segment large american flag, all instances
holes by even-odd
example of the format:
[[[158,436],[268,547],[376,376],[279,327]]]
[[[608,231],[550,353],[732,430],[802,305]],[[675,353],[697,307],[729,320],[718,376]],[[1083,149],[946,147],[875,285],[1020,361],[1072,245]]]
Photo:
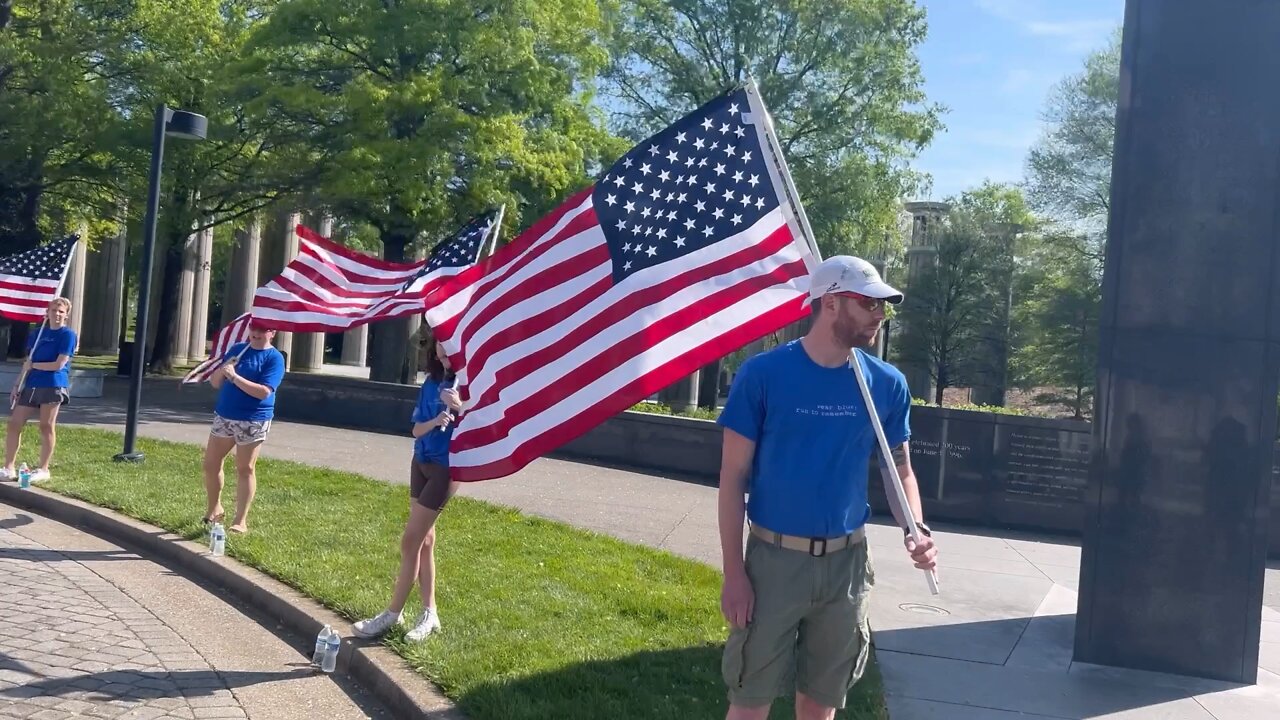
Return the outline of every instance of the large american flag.
[[[287,264],[283,272],[255,291],[251,315],[266,326],[286,331],[319,332],[344,331],[372,321],[422,314],[431,296],[450,278],[473,264],[496,226],[492,212],[471,221],[437,245],[427,259],[412,263],[397,263],[369,256],[339,245],[300,224],[296,229],[299,239],[299,255]]]
[[[209,379],[213,374],[223,363],[223,358],[230,348],[236,344],[248,341],[251,318],[250,313],[244,313],[219,330],[214,339],[209,357],[190,371],[182,380],[182,384],[202,382]]]
[[[43,245],[27,251],[0,258],[0,314],[17,322],[40,322],[44,319],[48,304],[57,297],[68,269],[72,252],[79,236],[73,235],[65,239]]]
[[[708,363],[802,317],[813,254],[800,229],[799,215],[785,202],[781,167],[761,152],[767,117],[757,97],[741,88],[720,97],[629,151],[596,185],[576,195],[502,249],[455,279],[458,287],[425,315],[456,365],[465,408],[450,445],[450,465],[453,478],[467,482],[505,476]]]

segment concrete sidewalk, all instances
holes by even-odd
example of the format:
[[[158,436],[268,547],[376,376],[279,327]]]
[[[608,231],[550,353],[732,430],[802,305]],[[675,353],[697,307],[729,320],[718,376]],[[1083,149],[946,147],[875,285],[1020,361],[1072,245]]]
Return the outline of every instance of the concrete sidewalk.
[[[299,649],[300,638],[288,643],[208,589],[134,553],[51,520],[0,505],[0,614],[6,619],[0,627],[0,717],[51,720],[86,716],[104,718],[243,718],[277,720],[323,716],[337,720],[389,716],[372,698],[342,678],[314,672]]]
[[[942,595],[929,596],[922,574],[908,565],[897,528],[877,524],[868,532],[877,566],[872,618],[893,720],[977,720],[1114,718],[1128,720],[1224,720],[1280,716],[1280,570],[1269,569],[1259,686],[1247,687],[1081,665],[1070,661],[1080,549],[1064,539],[939,527]],[[511,477],[463,486],[462,494],[665,550],[719,566],[714,487],[685,480],[544,458]],[[405,484],[411,440],[404,437],[276,421],[263,452],[267,456],[358,472],[392,483]],[[205,394],[193,392],[166,407],[145,409],[140,427],[141,435],[202,444],[206,438],[211,406]],[[80,401],[64,410],[62,422],[122,429],[124,405],[110,395],[100,402]]]

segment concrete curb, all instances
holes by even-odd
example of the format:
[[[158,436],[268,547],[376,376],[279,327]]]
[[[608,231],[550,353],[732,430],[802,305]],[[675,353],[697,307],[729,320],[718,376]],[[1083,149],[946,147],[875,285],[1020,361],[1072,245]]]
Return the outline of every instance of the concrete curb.
[[[107,509],[34,487],[24,491],[13,484],[0,484],[0,500],[69,525],[96,531],[103,536],[141,550],[148,556],[185,569],[278,621],[291,632],[305,638],[314,638],[326,623],[344,635],[336,672],[346,674],[371,693],[397,717],[438,720],[467,720],[466,716],[429,681],[408,667],[403,659],[382,644],[354,639],[350,622],[283,583],[227,557],[213,559],[205,546]]]

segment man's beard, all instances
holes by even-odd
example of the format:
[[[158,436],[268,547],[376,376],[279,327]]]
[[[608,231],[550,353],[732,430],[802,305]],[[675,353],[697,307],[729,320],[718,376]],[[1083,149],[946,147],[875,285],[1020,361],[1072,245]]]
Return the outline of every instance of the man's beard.
[[[833,332],[835,338],[843,347],[854,348],[869,348],[875,344],[878,334],[878,329],[874,326],[859,327],[851,320],[844,318],[839,318],[834,325]]]

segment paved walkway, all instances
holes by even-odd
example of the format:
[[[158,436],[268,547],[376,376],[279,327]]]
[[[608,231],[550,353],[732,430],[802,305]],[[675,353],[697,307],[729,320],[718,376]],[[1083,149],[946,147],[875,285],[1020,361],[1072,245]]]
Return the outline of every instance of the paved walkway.
[[[1083,665],[1070,661],[1080,549],[1064,539],[957,529],[936,533],[942,553],[942,596],[929,596],[923,577],[906,563],[898,528],[875,525],[868,532],[877,568],[872,616],[879,659],[884,670],[893,720],[1037,720],[1103,718],[1130,720],[1224,720],[1280,716],[1280,570],[1269,569],[1259,686],[1245,687]],[[544,458],[511,477],[463,486],[460,493],[719,565],[714,489],[696,482]],[[406,437],[276,422],[264,455],[358,472],[393,483],[405,484],[404,467],[412,442]],[[212,396],[207,389],[192,388],[166,407],[144,410],[140,430],[142,435],[198,443],[205,442]],[[64,410],[63,421],[121,429],[124,405],[112,394],[100,401],[80,401]]]
[[[0,717],[45,720],[86,717],[149,720],[155,718],[243,718],[279,720],[325,717],[333,720],[388,716],[361,689],[340,685],[332,677],[312,672],[296,641],[292,646],[205,588],[131,552],[64,525],[0,504],[0,657]]]

